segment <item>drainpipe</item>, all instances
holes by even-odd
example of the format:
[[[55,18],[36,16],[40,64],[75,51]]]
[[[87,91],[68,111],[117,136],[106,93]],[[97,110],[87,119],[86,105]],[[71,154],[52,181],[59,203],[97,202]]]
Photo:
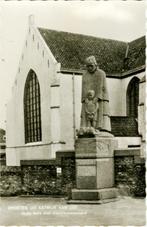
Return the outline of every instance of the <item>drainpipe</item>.
[[[72,77],[72,89],[73,103],[73,132],[74,146],[75,147],[76,134],[76,130],[75,115],[75,75],[73,72]]]

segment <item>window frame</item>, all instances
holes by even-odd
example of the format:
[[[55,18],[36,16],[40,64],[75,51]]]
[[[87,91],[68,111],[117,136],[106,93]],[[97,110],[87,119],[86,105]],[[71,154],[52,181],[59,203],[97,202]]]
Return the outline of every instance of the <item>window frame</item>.
[[[42,136],[41,117],[41,100],[40,87],[38,79],[36,73],[32,70],[30,70],[27,77],[24,90],[24,122],[25,140],[25,144],[29,143],[40,142],[42,141]]]

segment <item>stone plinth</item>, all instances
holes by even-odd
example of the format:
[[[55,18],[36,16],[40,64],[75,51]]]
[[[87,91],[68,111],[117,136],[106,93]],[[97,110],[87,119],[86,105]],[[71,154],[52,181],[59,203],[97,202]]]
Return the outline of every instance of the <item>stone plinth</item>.
[[[76,142],[76,150],[75,154],[76,158],[76,182],[77,188],[72,190],[72,200],[96,200],[111,199],[116,197],[116,190],[114,187],[114,151],[117,147],[117,140],[113,137],[97,137],[91,138],[79,138]]]
[[[83,189],[79,190],[77,189],[73,189],[72,194],[73,198],[71,199],[76,200],[89,200],[87,201],[94,200],[98,200],[111,199],[116,198],[116,196],[117,190],[114,188],[109,188],[107,189],[91,190]]]

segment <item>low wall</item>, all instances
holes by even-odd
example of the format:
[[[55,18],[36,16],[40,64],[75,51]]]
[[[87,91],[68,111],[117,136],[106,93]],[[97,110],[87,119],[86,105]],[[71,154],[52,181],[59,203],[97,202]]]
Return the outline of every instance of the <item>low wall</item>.
[[[11,167],[3,165],[0,165],[0,194],[1,196],[5,196],[20,195],[22,192],[22,188],[21,173],[22,175],[21,167]]]
[[[140,150],[136,149],[128,149],[126,150],[119,150],[115,151],[115,182],[116,186],[119,190],[120,194],[125,195],[136,196],[140,196],[144,197],[145,195],[145,186],[146,188],[145,181],[145,159],[140,157],[139,154],[140,154]]]
[[[23,194],[32,195],[51,195],[55,196],[59,195],[65,195],[65,196],[69,194],[69,189],[73,187],[74,186],[75,170],[75,162],[74,158],[69,157],[65,157],[64,159],[63,157],[60,164],[53,160],[52,162],[46,161],[26,161],[22,162],[22,192]]]
[[[68,196],[69,199],[71,195],[71,188],[76,187],[75,178],[75,159],[74,152],[58,152],[56,160],[47,160],[21,161],[21,167],[9,167],[2,165],[0,168],[0,192],[1,196],[24,195],[41,195],[64,196]],[[136,149],[129,149],[125,150],[119,150],[115,151],[115,182],[116,186],[119,190],[120,194],[124,195],[137,196],[145,196],[145,160],[139,157],[140,151]]]
[[[22,161],[21,167],[1,166],[0,171],[0,196],[26,195],[39,195],[66,196],[70,197],[71,188],[75,187],[75,161],[74,157],[62,157],[58,163],[54,160],[47,161],[47,160]]]

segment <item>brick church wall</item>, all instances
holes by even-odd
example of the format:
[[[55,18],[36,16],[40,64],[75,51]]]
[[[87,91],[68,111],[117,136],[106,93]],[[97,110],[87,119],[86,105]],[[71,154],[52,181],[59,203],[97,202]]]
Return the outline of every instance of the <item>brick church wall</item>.
[[[138,126],[137,122],[134,117],[129,117],[111,116],[111,120],[112,134],[116,136],[128,136],[126,137],[138,136]]]

